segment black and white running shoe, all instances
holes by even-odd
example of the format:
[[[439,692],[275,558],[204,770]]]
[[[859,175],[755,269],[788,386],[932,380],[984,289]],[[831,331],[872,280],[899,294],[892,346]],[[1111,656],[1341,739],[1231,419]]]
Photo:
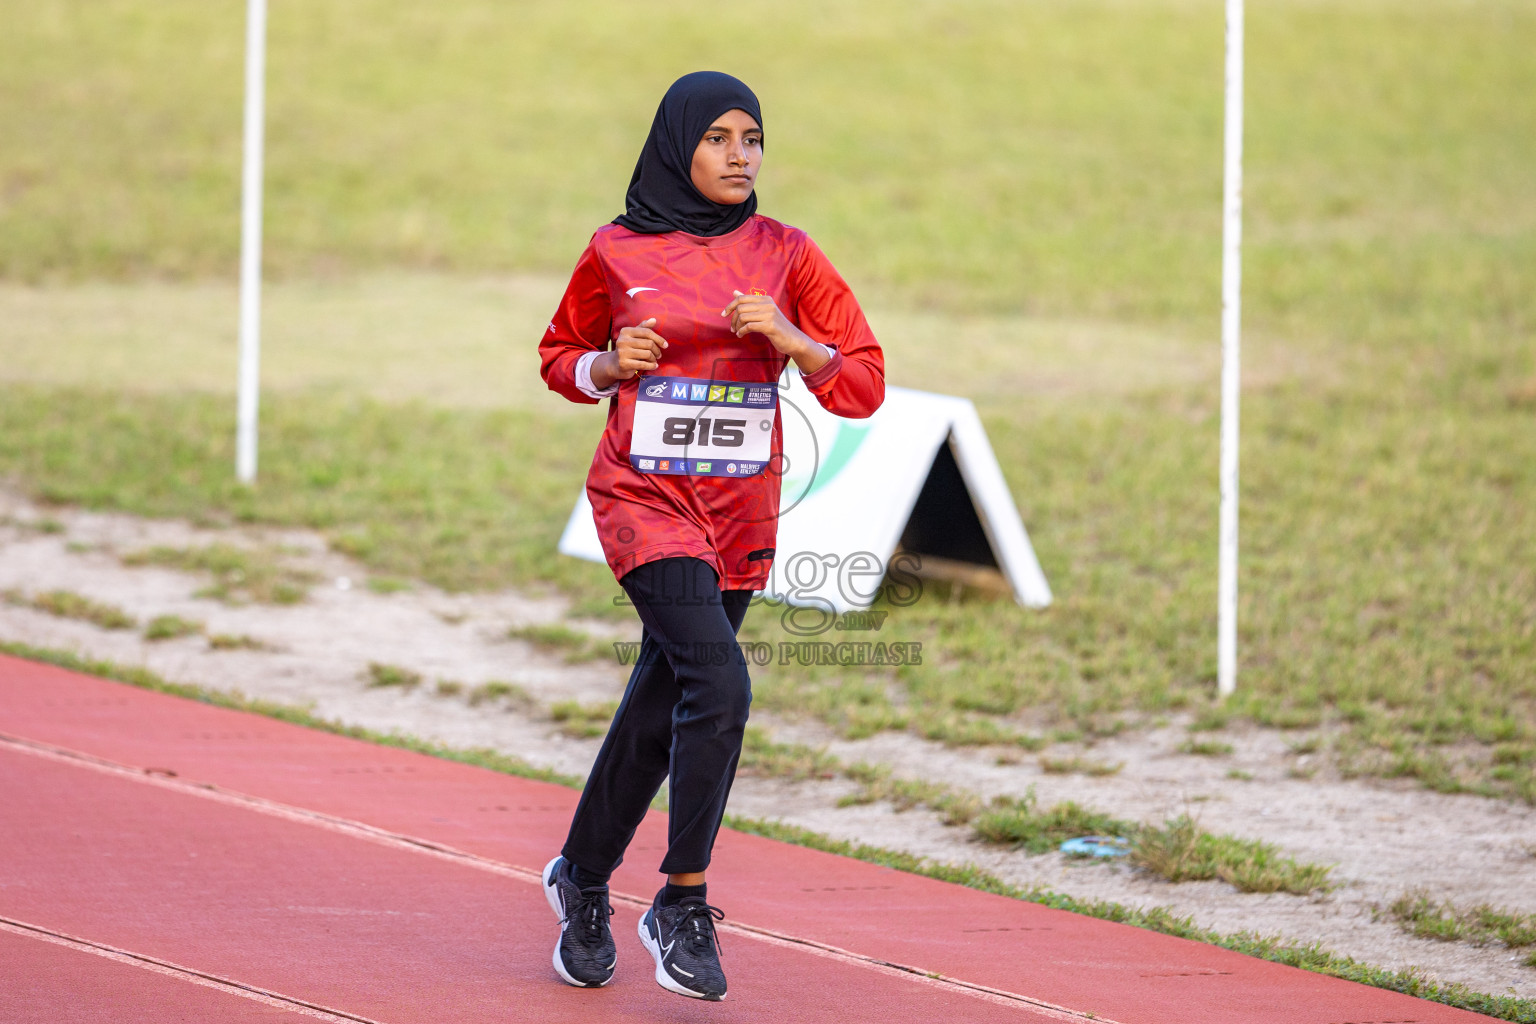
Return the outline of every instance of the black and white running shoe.
[[[715,920],[723,919],[723,912],[709,905],[700,897],[687,898],[672,906],[661,906],[659,893],[652,906],[640,919],[638,930],[641,940],[656,962],[655,980],[665,989],[686,996],[715,1001],[723,1000],[726,995],[726,981],[719,959],[719,945],[714,925]]]
[[[612,981],[616,959],[616,949],[609,924],[612,909],[608,899],[608,886],[581,889],[571,877],[569,862],[558,856],[547,864],[542,874],[543,886],[548,902],[561,922],[561,934],[553,953],[552,962],[555,970],[567,984],[579,987],[601,987]]]

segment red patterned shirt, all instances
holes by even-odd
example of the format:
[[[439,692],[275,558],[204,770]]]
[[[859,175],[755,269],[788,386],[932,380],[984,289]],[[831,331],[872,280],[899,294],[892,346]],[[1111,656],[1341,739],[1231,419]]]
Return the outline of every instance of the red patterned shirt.
[[[760,589],[767,581],[775,544],[782,462],[782,419],[774,414],[766,463],[728,461],[730,447],[694,448],[677,462],[646,457],[652,450],[631,452],[638,402],[658,401],[680,382],[739,387],[712,387],[711,396],[731,395],[707,406],[645,407],[707,418],[678,424],[708,439],[710,417],[728,424],[736,408],[724,402],[792,401],[802,396],[784,390],[764,391],[779,379],[789,360],[758,333],[736,338],[722,312],[737,292],[768,295],[803,333],[835,350],[830,361],[802,381],[825,409],[843,417],[867,418],[884,398],[884,357],[848,285],[805,232],[758,214],[730,234],[706,238],[683,233],[641,234],[611,223],[598,230],[578,262],[564,297],[540,345],[542,376],[551,389],[576,402],[597,402],[577,381],[582,356],[609,349],[621,329],[655,317],[654,331],[669,342],[654,372],[621,382],[609,404],[606,427],[591,464],[586,488],[607,560],[617,579],[643,563],[677,555],[700,558],[715,567],[723,589]],[[713,426],[716,445],[740,444],[740,431]]]

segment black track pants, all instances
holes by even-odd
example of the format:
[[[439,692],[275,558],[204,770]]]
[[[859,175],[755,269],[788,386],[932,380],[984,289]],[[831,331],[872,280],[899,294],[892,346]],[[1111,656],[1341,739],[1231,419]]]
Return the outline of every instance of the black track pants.
[[[582,793],[562,855],[591,873],[608,874],[621,862],[626,848],[660,786],[669,777],[669,846],[659,870],[672,875],[706,870],[738,762],[751,696],[748,669],[735,640],[753,592],[720,590],[714,569],[698,558],[668,558],[640,565],[620,581],[636,608],[644,628],[640,651],[626,690]]]

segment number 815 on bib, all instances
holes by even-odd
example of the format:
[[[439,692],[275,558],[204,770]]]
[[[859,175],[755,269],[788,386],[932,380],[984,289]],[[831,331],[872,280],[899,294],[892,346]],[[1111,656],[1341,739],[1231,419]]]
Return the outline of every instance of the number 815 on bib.
[[[746,477],[760,474],[770,457],[778,394],[775,385],[693,380],[688,378],[646,378],[637,389],[630,450],[630,465],[640,472],[674,475],[700,475],[722,477]]]

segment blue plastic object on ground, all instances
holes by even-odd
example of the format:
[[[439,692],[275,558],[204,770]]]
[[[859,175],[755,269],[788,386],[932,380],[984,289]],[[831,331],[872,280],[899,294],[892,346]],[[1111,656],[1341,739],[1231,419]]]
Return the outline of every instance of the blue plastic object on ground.
[[[1124,856],[1129,853],[1129,840],[1123,837],[1095,835],[1075,838],[1064,841],[1060,846],[1061,852],[1078,856],[1111,857]]]

